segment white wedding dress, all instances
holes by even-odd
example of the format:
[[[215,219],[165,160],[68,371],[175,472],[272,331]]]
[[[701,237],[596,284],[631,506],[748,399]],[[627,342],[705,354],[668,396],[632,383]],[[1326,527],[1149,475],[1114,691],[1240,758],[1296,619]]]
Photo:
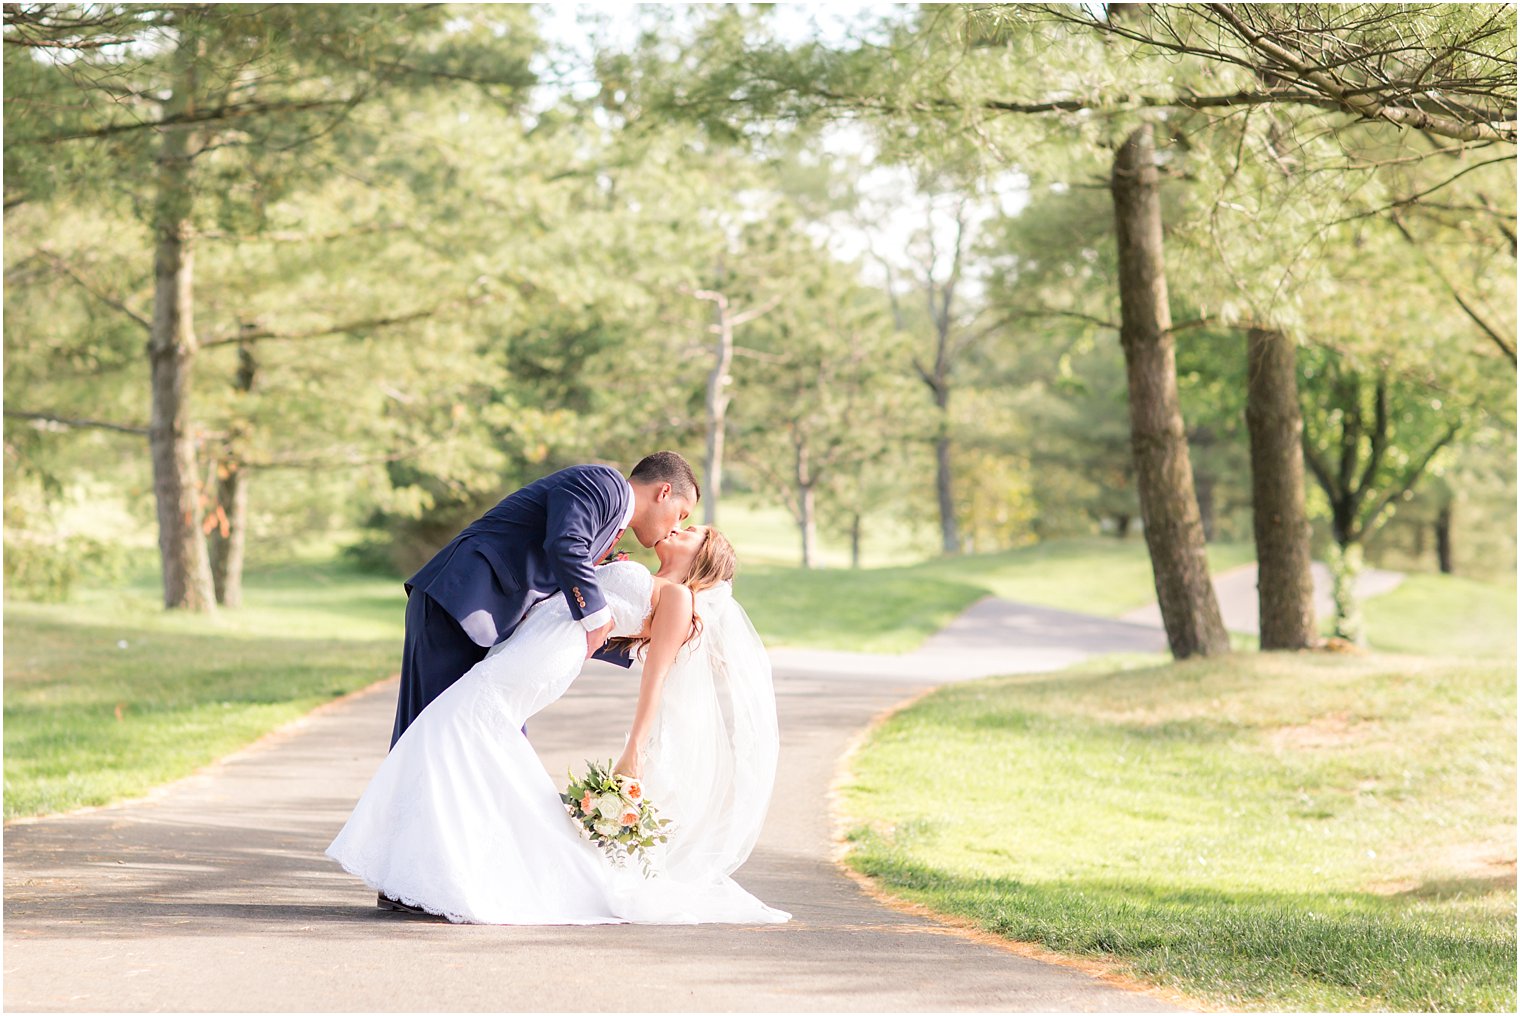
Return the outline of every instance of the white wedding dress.
[[[651,875],[636,863],[618,867],[582,836],[559,798],[559,791],[521,730],[527,719],[563,695],[583,667],[585,634],[559,593],[536,605],[512,635],[426,707],[387,755],[327,854],[378,892],[457,922],[496,924],[708,923],[778,923],[791,916],[759,901],[728,877],[749,855],[768,809],[779,745],[769,659],[726,582],[695,597],[704,633],[681,650],[664,683],[655,730],[642,760],[645,797],[671,824],[668,841],[651,852]],[[615,636],[636,634],[649,614],[653,580],[644,565],[621,561],[599,569],[600,586],[612,610]]]

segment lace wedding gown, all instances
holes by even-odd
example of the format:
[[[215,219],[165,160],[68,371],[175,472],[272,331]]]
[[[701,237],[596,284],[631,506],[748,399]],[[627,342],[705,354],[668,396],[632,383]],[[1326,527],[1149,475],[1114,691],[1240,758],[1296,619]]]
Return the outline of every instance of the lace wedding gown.
[[[534,606],[515,633],[428,705],[389,752],[327,854],[371,888],[455,922],[504,924],[705,923],[776,923],[790,919],[743,890],[729,876],[750,853],[768,807],[778,744],[768,658],[726,583],[695,598],[704,635],[681,650],[664,683],[659,714],[643,765],[645,796],[671,824],[668,842],[652,852],[652,875],[637,863],[618,868],[581,835],[521,728],[528,718],[563,695],[585,663],[585,634],[560,593]],[[649,613],[653,581],[646,567],[621,561],[599,569],[600,585],[612,610],[615,636],[638,633]]]

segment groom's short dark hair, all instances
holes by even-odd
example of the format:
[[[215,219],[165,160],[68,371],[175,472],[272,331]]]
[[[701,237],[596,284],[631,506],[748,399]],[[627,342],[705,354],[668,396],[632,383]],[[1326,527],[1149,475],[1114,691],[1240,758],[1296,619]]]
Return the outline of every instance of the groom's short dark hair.
[[[630,474],[630,480],[642,483],[669,483],[676,495],[687,498],[694,503],[700,499],[700,488],[691,465],[679,454],[673,451],[659,451],[646,456],[637,463]]]

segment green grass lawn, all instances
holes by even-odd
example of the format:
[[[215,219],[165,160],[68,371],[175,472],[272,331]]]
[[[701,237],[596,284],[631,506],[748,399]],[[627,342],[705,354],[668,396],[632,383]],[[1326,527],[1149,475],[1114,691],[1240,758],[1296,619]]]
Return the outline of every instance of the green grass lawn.
[[[735,542],[742,562],[735,590],[767,644],[877,652],[909,652],[972,603],[988,595],[1114,617],[1154,600],[1154,584],[1144,542],[1138,539],[1088,538],[1057,540],[1002,553],[933,559],[895,567],[805,570],[778,564],[750,564],[742,542]],[[1250,545],[1221,543],[1208,548],[1212,569],[1221,571],[1253,560]]]
[[[155,587],[146,578],[127,591],[84,590],[71,603],[46,605],[11,601],[5,607],[4,808],[5,818],[61,811],[138,795],[237,749],[321,703],[394,673],[398,664],[404,600],[398,581],[355,573],[337,565],[302,564],[254,571],[247,576],[246,607],[210,619],[161,611]]]
[[[1515,1004],[1515,688],[1513,659],[1483,662],[1375,655],[1273,654],[1118,669],[1112,662],[1061,673],[981,681],[942,689],[880,726],[854,761],[840,801],[852,842],[848,863],[900,896],[973,920],[994,933],[1063,951],[1114,958],[1132,974],[1229,1008],[1513,1011]]]
[[[1363,611],[1368,641],[1374,647],[1392,652],[1407,652],[1454,656],[1499,657],[1516,654],[1516,588],[1513,582],[1499,584],[1450,575],[1411,573],[1391,592],[1365,601]]]
[[[208,618],[161,611],[156,571],[145,570],[125,589],[82,588],[67,604],[5,603],[5,816],[10,817],[58,811],[134,796],[238,748],[321,702],[393,673],[399,658],[403,597],[398,579],[363,574],[332,560],[333,548],[323,544],[293,563],[249,569],[244,607]],[[739,595],[768,644],[883,652],[910,651],[973,602],[988,594],[1114,616],[1151,599],[1151,578],[1143,541],[1094,538],[1057,541],[1005,553],[923,561],[913,557],[912,533],[877,532],[867,548],[879,567],[802,570],[785,563],[789,530],[779,513],[725,507],[725,527],[741,550]],[[1388,636],[1395,648],[1449,653],[1493,648],[1513,650],[1515,632],[1500,621],[1514,612],[1514,591],[1440,576],[1416,576],[1391,596],[1369,603],[1366,617],[1376,645]],[[1217,571],[1250,560],[1247,545],[1211,546],[1211,562]]]

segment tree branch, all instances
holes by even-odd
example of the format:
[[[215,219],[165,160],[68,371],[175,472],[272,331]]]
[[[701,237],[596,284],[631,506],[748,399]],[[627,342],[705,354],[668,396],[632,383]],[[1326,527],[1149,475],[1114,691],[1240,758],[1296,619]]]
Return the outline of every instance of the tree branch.
[[[734,315],[729,321],[730,327],[737,327],[761,316],[778,306],[782,299],[782,294],[775,294],[763,303],[743,312]]]
[[[115,297],[86,279],[61,258],[46,248],[39,248],[37,253],[97,300],[121,312],[144,329],[151,333],[152,323],[148,317],[136,311],[119,298]]]
[[[1233,3],[1210,3],[1206,8],[1223,20],[1237,36],[1273,62],[1332,99],[1346,110],[1368,120],[1382,120],[1393,124],[1466,141],[1496,140],[1515,143],[1517,134],[1515,121],[1463,121],[1434,115],[1419,109],[1392,106],[1348,86],[1298,53],[1254,30],[1235,14]]]
[[[1301,443],[1306,461],[1326,495],[1333,501],[1338,497],[1329,465],[1320,454],[1309,433],[1307,425],[1302,429]]]
[[[304,331],[280,331],[268,328],[255,327],[206,339],[201,344],[201,349],[262,341],[289,341],[322,338],[352,332],[359,332],[392,327],[428,318],[454,307],[467,306],[483,302],[479,299],[448,302],[402,314],[363,319],[327,325]]]
[[[336,99],[265,103],[261,102],[238,103],[155,120],[113,124],[88,130],[56,135],[42,135],[9,139],[10,144],[51,144],[77,140],[99,139],[139,130],[146,130],[201,123],[216,123],[272,113],[287,113],[352,105],[354,99]]]
[[[1369,490],[1382,463],[1388,444],[1388,428],[1389,422],[1387,377],[1380,373],[1375,384],[1375,403],[1373,429],[1370,439],[1370,454],[1357,484],[1355,495],[1359,497]]]
[[[151,432],[146,426],[129,425],[89,419],[66,417],[51,413],[5,409],[3,416],[51,423],[71,428],[82,428],[99,429],[145,437]]]
[[[1389,504],[1401,497],[1413,487],[1438,452],[1453,440],[1459,430],[1460,424],[1451,424],[1443,436],[1439,438],[1413,467],[1407,469],[1399,482],[1362,520],[1361,527],[1364,536],[1370,533]]]
[[[1517,362],[1515,346],[1505,340],[1461,295],[1454,284],[1427,255],[1417,240],[1407,228],[1396,210],[1390,213],[1390,218],[1399,233],[1415,248],[1417,253],[1436,277],[1440,280],[1458,305],[1479,328],[1501,351],[1514,368]]]

